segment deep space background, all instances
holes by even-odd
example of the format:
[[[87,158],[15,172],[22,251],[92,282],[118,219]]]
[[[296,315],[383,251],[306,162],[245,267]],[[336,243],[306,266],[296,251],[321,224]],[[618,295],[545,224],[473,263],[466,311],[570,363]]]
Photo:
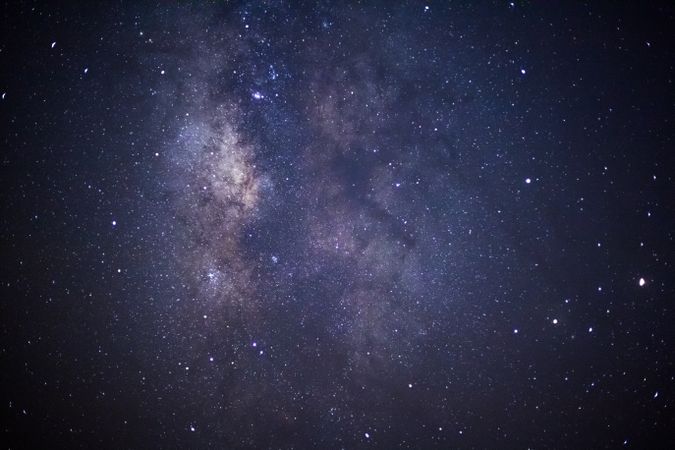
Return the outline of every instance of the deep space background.
[[[0,54],[0,373],[3,445],[8,448],[394,448],[675,448],[674,232],[675,6],[672,2],[397,2],[37,2],[2,3]]]

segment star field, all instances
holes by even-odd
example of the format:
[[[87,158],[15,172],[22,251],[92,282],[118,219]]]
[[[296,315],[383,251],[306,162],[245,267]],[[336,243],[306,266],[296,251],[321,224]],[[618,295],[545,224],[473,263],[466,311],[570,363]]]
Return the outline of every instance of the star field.
[[[3,7],[0,49],[0,119],[2,146],[0,322],[2,441],[10,448],[411,448],[671,448],[675,445],[674,384],[674,103],[673,79],[675,8],[665,1],[647,4],[500,2],[117,2],[113,4],[16,2]]]

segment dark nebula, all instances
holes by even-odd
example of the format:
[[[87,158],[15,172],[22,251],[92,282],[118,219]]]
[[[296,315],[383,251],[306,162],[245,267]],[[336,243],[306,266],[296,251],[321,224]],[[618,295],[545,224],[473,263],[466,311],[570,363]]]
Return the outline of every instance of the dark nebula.
[[[125,448],[414,449],[675,448],[674,184],[675,166],[675,7],[672,2],[379,2],[5,2],[0,45],[1,207],[0,367],[2,439],[6,448]]]

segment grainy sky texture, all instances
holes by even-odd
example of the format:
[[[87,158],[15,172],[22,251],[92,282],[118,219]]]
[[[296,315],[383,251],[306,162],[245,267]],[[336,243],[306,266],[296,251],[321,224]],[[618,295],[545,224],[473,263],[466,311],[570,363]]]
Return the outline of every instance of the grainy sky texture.
[[[3,442],[16,449],[37,441],[40,448],[499,449],[674,448],[674,144],[675,7],[669,2],[336,2],[23,2],[3,3],[0,48],[0,239],[0,374]]]

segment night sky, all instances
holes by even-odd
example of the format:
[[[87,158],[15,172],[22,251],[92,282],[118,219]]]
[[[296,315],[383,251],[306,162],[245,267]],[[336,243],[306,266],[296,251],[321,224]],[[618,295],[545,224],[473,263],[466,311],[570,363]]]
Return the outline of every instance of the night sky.
[[[675,90],[675,5],[671,2],[407,2],[382,1],[352,2],[7,2],[1,7],[0,74],[0,336],[1,434],[4,448],[113,448],[412,449],[675,448]]]

